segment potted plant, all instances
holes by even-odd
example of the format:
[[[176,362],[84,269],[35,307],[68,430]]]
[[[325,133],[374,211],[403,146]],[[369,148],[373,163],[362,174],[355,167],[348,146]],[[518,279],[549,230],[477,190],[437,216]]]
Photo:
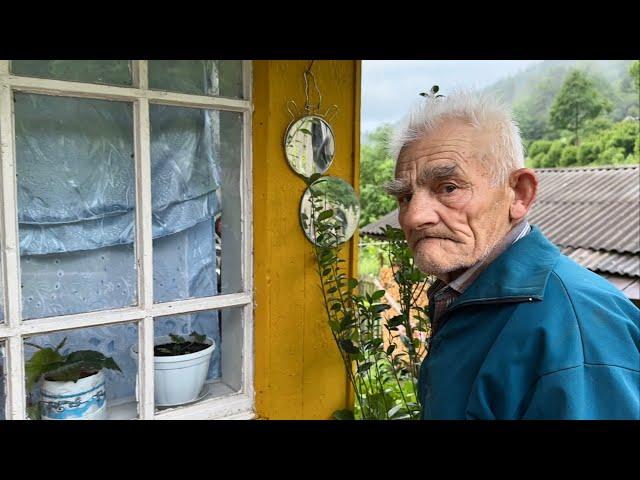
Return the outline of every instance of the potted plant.
[[[106,357],[100,352],[89,350],[79,350],[64,355],[59,352],[66,342],[66,336],[55,349],[42,347],[25,341],[25,343],[38,349],[25,364],[26,373],[27,391],[31,392],[41,378],[40,392],[41,400],[36,404],[28,407],[29,417],[33,419],[66,420],[100,420],[106,418],[106,401],[105,378],[102,370],[106,368],[122,372],[112,357]]]
[[[186,339],[180,335],[159,336],[154,339],[154,376],[155,406],[177,406],[197,400],[201,395],[211,359],[215,346],[214,340],[194,331]],[[131,349],[131,354],[134,359],[138,359],[137,346],[133,345]]]

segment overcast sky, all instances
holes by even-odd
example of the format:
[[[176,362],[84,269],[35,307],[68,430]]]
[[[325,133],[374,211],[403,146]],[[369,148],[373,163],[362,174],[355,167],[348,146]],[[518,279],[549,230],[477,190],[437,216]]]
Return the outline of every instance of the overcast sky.
[[[362,91],[361,130],[363,134],[373,130],[381,123],[393,123],[400,120],[414,102],[422,98],[417,94],[428,90],[434,85],[439,85],[443,94],[455,87],[483,88],[505,77],[517,73],[542,60],[434,60],[430,61],[388,60],[364,60],[362,64]]]

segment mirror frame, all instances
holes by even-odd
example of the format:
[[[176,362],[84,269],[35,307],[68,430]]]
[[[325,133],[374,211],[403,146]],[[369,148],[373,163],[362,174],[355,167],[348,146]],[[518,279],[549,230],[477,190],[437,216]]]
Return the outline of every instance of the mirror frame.
[[[315,181],[305,189],[300,200],[298,215],[299,222],[304,234],[308,241],[315,245],[319,245],[310,236],[304,225],[302,216],[303,212],[303,207],[305,203],[305,199],[311,196],[310,189],[319,182],[326,181],[330,179],[338,180],[348,186],[349,186],[352,191],[357,202],[357,216],[353,230],[349,236],[344,236],[342,240],[337,243],[337,245],[342,245],[352,239],[359,226],[359,220],[362,213],[362,209],[359,197],[352,185],[339,177],[331,176],[322,176]]]
[[[321,171],[316,169],[316,165],[314,160],[314,170],[309,175],[316,173],[324,174],[332,165],[336,155],[336,136],[330,124],[325,118],[320,115],[314,114],[310,114],[308,115],[304,115],[294,120],[288,125],[284,135],[283,144],[284,151],[287,162],[292,170],[297,174],[303,177],[307,177],[304,172],[300,172],[295,169],[287,148],[287,139],[293,127],[300,122],[302,122],[307,119],[317,119],[327,126],[331,135],[333,144],[333,151],[330,160],[325,169]]]

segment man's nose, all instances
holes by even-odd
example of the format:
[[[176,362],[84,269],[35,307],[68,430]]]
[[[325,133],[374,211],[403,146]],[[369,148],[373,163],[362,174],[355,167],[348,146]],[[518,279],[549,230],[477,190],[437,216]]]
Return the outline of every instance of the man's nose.
[[[400,224],[405,231],[418,230],[432,226],[439,222],[440,218],[437,212],[437,207],[438,201],[426,192],[424,192],[414,194],[409,202],[404,209],[400,209],[399,216],[399,220]]]

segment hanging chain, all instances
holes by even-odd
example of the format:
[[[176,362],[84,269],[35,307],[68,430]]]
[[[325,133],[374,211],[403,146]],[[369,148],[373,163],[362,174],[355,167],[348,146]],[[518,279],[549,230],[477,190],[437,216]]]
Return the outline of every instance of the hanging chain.
[[[311,60],[308,66],[305,70],[303,74],[305,86],[305,101],[303,109],[307,115],[314,115],[322,117],[326,117],[327,121],[331,121],[337,114],[339,109],[338,109],[337,105],[331,105],[324,114],[320,113],[322,98],[315,75],[312,70],[315,61]],[[293,120],[302,115],[295,101],[293,100],[288,100],[286,104],[286,109]],[[317,99],[317,103],[312,103],[310,92],[310,83],[312,83]],[[311,82],[309,80],[310,76]]]
[[[321,95],[315,76],[311,70],[315,60],[312,60],[307,68],[304,73],[305,89],[305,104],[304,109],[309,113],[320,110],[320,107],[322,99]],[[318,99],[317,104],[311,104],[309,92],[309,86],[308,77],[310,76],[317,94]]]

